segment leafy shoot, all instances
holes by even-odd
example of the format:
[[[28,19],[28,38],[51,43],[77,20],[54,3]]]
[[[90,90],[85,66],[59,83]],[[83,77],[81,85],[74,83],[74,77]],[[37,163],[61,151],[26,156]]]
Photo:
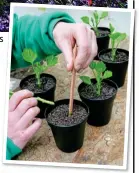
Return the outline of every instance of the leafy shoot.
[[[106,70],[106,66],[102,61],[96,62],[92,61],[94,62],[91,62],[90,66],[89,66],[92,70],[95,76],[97,82],[96,85],[97,90],[96,92],[98,93],[96,93],[99,97],[101,94],[102,86],[102,82],[103,80],[111,77],[112,76],[112,72],[108,70]],[[80,79],[86,84],[94,87],[94,86],[91,81],[91,78],[87,76],[80,76]]]

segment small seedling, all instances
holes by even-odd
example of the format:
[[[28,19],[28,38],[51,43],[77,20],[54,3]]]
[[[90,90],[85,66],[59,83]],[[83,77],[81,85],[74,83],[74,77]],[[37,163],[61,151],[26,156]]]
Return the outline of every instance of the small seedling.
[[[96,93],[99,97],[101,94],[102,86],[102,82],[103,80],[111,77],[112,76],[112,72],[107,70],[106,71],[106,66],[102,61],[96,62],[93,61],[89,66],[92,70],[97,82],[96,85],[97,91],[96,89]],[[80,78],[85,84],[89,85],[94,88],[94,84],[92,84],[91,79],[90,77],[86,76],[80,76]]]
[[[46,60],[42,62],[44,63],[39,62],[35,62],[37,58],[37,53],[35,52],[31,49],[24,49],[22,53],[23,59],[27,62],[31,64],[37,80],[37,84],[40,89],[41,85],[41,82],[40,77],[41,73],[42,73],[50,67],[56,65],[58,61],[58,58],[56,56],[52,55],[46,57],[45,59]]]
[[[122,41],[126,39],[127,36],[126,33],[115,32],[115,28],[111,25],[113,24],[109,24],[110,32],[109,36],[111,41],[112,50],[111,55],[111,60],[114,61],[116,60],[116,52],[119,45]]]
[[[108,17],[108,12],[104,12],[100,13],[96,11],[95,11],[91,14],[93,15],[89,18],[88,16],[83,16],[81,19],[83,22],[89,25],[90,25],[91,29],[92,27],[95,32],[97,37],[98,36],[99,36],[98,26],[101,20],[107,17]]]
[[[36,101],[39,101],[43,103],[51,105],[55,105],[55,103],[51,101],[46,100],[39,97],[34,97],[38,100]],[[9,100],[11,97],[14,93],[15,92],[9,91]]]

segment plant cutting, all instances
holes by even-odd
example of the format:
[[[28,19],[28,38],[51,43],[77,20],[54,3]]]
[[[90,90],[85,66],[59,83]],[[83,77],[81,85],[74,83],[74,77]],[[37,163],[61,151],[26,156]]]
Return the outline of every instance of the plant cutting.
[[[111,47],[110,49],[106,49],[99,52],[99,59],[105,63],[108,69],[112,71],[113,72],[113,76],[111,77],[111,81],[112,80],[117,83],[118,87],[120,87],[124,85],[126,73],[127,72],[128,62],[129,53],[128,51],[124,49],[120,49],[119,47],[122,41],[124,41],[127,37],[126,33],[122,33],[115,31],[115,29],[113,25],[111,24],[109,24],[110,31],[109,38],[110,36]]]
[[[95,126],[102,126],[108,124],[111,118],[111,114],[114,100],[116,96],[117,90],[117,85],[112,81],[107,79],[110,78],[112,76],[112,72],[108,70],[107,69],[105,64],[101,61],[97,62],[93,61],[89,66],[95,78],[91,78],[88,76],[80,76],[80,78],[82,81],[78,88],[78,92],[81,99],[89,108],[89,112],[88,121],[87,119],[88,124]]]
[[[34,63],[37,57],[37,54],[30,49],[24,49],[23,54],[22,52],[23,59],[27,62],[31,64],[36,77],[37,83],[37,85],[40,89],[42,86],[42,82],[40,78],[40,75],[46,70],[50,67],[56,65],[57,63],[57,57],[53,56],[55,55],[48,56],[46,57],[47,65],[46,64],[46,63],[41,64],[41,62],[38,62]]]
[[[74,99],[74,89],[76,73],[75,69],[73,67],[71,83],[70,95],[70,99],[67,99],[56,101],[54,106],[50,107],[47,110],[46,108],[45,114],[47,121],[52,130],[55,141],[56,144],[58,148],[64,152],[71,153],[69,152],[74,152],[82,147],[84,139],[84,135],[86,120],[87,122],[88,112],[88,107],[83,103],[81,101],[77,100]],[[74,56],[72,57],[75,57],[77,49],[75,48]]]
[[[36,97],[36,100],[49,105],[54,105],[55,103],[51,101],[46,100],[39,97]],[[11,98],[11,96],[15,93],[13,91],[9,91],[9,98]]]
[[[58,60],[56,56],[53,55],[47,56],[43,62],[36,62],[37,57],[37,53],[30,49],[24,49],[22,53],[23,58],[26,62],[31,64],[33,69],[34,73],[33,75],[30,75],[21,80],[20,84],[20,88],[23,89],[27,89],[33,92],[35,97],[39,97],[45,100],[47,100],[54,101],[54,97],[56,85],[56,81],[55,77],[49,74],[42,73],[45,71],[50,67],[56,65]],[[46,106],[44,103],[40,102],[38,102],[38,106],[40,109],[40,114],[37,116],[40,118],[44,118],[44,113]]]
[[[107,70],[106,69],[106,65],[102,62],[92,62],[90,65],[90,67],[93,71],[93,73],[95,77],[97,82],[96,85],[96,90],[95,88],[91,81],[91,78],[87,76],[81,76],[80,79],[85,83],[91,86],[92,88],[96,93],[96,95],[100,96],[102,91],[102,82],[103,80],[111,77],[112,76],[112,72]]]
[[[104,12],[100,13],[98,11],[94,11],[92,14],[91,19],[90,17],[90,20],[88,16],[83,16],[81,19],[83,22],[89,25],[90,25],[91,28],[95,31],[96,35],[96,36],[100,36],[101,32],[100,34],[99,31],[98,26],[101,20],[107,17],[108,17],[108,12]]]
[[[103,21],[107,16],[108,18],[108,12],[102,12],[94,11],[90,17],[86,16],[84,16],[80,19],[86,24],[89,25],[92,30],[94,30],[95,33],[97,38],[98,52],[99,52],[104,49],[107,49],[109,45],[109,39],[110,29],[106,27],[99,27],[99,25],[102,19]],[[98,57],[95,58],[98,59]]]
[[[116,52],[119,45],[122,41],[126,39],[126,33],[115,32],[114,33],[115,29],[112,25],[111,23],[110,25],[110,32],[109,36],[111,41],[112,48],[111,53],[111,60],[113,61],[117,61],[115,60],[119,57],[116,56]]]

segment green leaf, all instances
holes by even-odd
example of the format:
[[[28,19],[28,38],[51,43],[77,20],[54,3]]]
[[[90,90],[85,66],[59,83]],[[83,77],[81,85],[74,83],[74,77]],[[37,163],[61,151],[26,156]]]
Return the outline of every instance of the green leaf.
[[[106,69],[106,65],[101,61],[100,61],[96,64],[95,69],[96,71],[100,73],[104,72]]]
[[[93,25],[93,27],[95,27],[95,23],[93,18],[91,16],[91,21]]]
[[[126,37],[126,33],[121,33],[119,37],[117,38],[117,42],[119,42],[123,41]]]
[[[112,40],[116,40],[121,34],[122,33],[116,32],[114,33],[109,35],[109,36]]]
[[[44,65],[41,65],[42,71],[43,72],[48,69],[48,66],[46,64],[42,64]]]
[[[9,91],[9,100],[14,93],[11,91]]]
[[[100,22],[98,22],[99,20],[99,16],[96,10],[93,14],[95,19],[96,25]]]
[[[33,64],[33,63],[36,59],[37,58],[37,54],[31,49],[24,49],[22,53],[23,58],[25,61],[30,63]]]
[[[108,70],[104,72],[103,79],[106,79],[112,77],[112,71],[108,71]]]
[[[42,67],[40,63],[41,62],[36,62],[34,66],[34,71],[37,76],[41,73],[42,73]]]
[[[89,24],[89,17],[88,16],[84,16],[82,17],[81,18],[81,19],[84,23]]]
[[[90,77],[86,76],[80,76],[80,78],[85,84],[90,85],[92,84],[91,79]]]
[[[56,56],[52,55],[46,57],[47,65],[47,66],[51,67],[49,66],[53,66],[57,64],[58,60],[58,58]]]
[[[94,70],[96,66],[97,63],[93,61],[92,61],[89,66],[92,70]]]
[[[115,29],[111,23],[109,24],[110,32],[113,33]]]
[[[108,16],[108,12],[102,12],[101,15],[100,19],[103,19],[107,17]]]

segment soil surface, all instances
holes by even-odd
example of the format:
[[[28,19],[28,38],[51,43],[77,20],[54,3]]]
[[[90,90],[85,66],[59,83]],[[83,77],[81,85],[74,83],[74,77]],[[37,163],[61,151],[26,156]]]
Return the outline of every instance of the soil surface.
[[[55,83],[55,82],[52,78],[44,76],[42,77],[41,78],[41,83],[42,83],[41,87],[38,87],[36,78],[34,77],[30,78],[24,82],[23,86],[22,84],[22,89],[27,89],[35,93],[45,92],[49,90],[54,87]]]
[[[102,86],[101,94],[99,97],[96,93],[97,89],[96,84],[92,85],[95,87],[93,87],[90,85],[85,85],[85,87],[83,87],[80,91],[81,96],[88,99],[93,99],[98,100],[103,99],[101,100],[106,99],[107,99],[113,96],[114,94],[115,96],[116,91],[117,90],[113,87],[104,82],[103,81]]]
[[[66,126],[71,126],[79,123],[83,121],[88,115],[85,109],[86,108],[84,108],[79,105],[75,105],[74,103],[73,110],[73,114],[70,116],[68,116],[69,106],[70,105],[64,104],[62,105],[57,106],[54,110],[51,110],[53,111],[49,113],[48,118],[48,122],[52,123],[53,125]]]
[[[111,52],[106,52],[105,54],[101,55],[100,54],[100,59],[103,60],[107,61],[108,62],[121,62],[129,60],[128,59],[128,57],[126,53],[124,52],[122,52],[117,50],[116,55],[116,57],[114,61],[111,60]]]

